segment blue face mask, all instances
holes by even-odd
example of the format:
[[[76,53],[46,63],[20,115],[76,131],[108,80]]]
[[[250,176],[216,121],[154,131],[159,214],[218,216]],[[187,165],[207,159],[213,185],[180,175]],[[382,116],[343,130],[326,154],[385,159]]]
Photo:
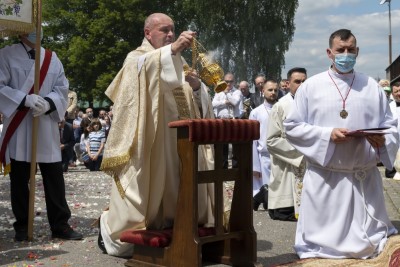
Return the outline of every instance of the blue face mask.
[[[36,31],[29,33],[28,37],[27,35],[27,40],[34,44],[36,44]],[[43,37],[43,35],[42,30],[41,32],[41,41]]]
[[[343,53],[334,55],[335,57],[334,64],[338,71],[342,73],[347,73],[351,71],[354,67],[356,63],[356,54],[350,53]]]

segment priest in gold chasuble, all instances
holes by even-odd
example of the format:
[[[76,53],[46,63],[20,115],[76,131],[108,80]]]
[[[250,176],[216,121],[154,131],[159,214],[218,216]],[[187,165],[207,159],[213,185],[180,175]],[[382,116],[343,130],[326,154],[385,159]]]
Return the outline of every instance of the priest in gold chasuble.
[[[176,130],[168,127],[169,122],[181,119],[196,118],[213,118],[211,101],[208,94],[208,89],[198,78],[196,73],[184,74],[183,67],[185,63],[180,52],[190,47],[195,36],[194,32],[184,31],[175,41],[174,24],[171,18],[161,13],[154,13],[146,19],[144,29],[145,37],[141,46],[128,54],[123,66],[105,93],[113,101],[113,123],[108,136],[103,159],[102,169],[116,180],[112,185],[109,209],[103,212],[100,219],[101,235],[106,253],[117,256],[131,256],[133,245],[119,241],[120,233],[129,229],[161,229],[171,227],[173,223],[179,186],[180,162],[177,151],[177,141]],[[212,212],[213,200],[213,188],[210,184],[199,185],[199,224],[208,226],[214,221]],[[204,170],[213,168],[213,152],[210,146],[200,146],[199,151],[199,168]]]

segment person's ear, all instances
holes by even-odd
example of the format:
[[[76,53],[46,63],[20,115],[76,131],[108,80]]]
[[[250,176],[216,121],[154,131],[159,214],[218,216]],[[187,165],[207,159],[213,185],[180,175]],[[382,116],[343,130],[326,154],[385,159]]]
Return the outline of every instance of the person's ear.
[[[333,58],[333,54],[331,49],[329,48],[326,49],[326,50],[328,57],[328,58],[333,59],[332,56]]]
[[[150,30],[147,28],[144,29],[144,34],[146,39],[149,40],[151,39]]]

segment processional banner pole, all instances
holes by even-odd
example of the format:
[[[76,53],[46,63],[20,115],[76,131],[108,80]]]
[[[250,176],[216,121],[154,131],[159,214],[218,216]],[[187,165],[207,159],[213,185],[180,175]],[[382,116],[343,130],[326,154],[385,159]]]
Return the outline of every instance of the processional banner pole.
[[[37,163],[36,158],[38,130],[39,117],[33,117],[32,128],[32,143],[31,156],[29,188],[29,205],[28,228],[28,240],[31,241],[33,240],[33,233],[34,211],[35,198],[36,182],[35,176],[37,169]],[[34,90],[34,94],[38,94],[39,90],[40,72],[40,65],[41,43],[41,0],[37,0],[37,5],[34,11],[37,12],[36,21],[36,36],[35,59],[35,69]]]

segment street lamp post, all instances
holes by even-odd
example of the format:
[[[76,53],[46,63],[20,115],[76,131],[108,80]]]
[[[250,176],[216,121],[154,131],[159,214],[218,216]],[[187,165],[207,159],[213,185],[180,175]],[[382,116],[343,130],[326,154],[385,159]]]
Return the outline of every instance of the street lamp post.
[[[391,25],[391,0],[381,0],[380,4],[382,5],[383,4],[387,2],[388,3],[389,13],[389,65],[391,65],[392,61],[392,42]]]

